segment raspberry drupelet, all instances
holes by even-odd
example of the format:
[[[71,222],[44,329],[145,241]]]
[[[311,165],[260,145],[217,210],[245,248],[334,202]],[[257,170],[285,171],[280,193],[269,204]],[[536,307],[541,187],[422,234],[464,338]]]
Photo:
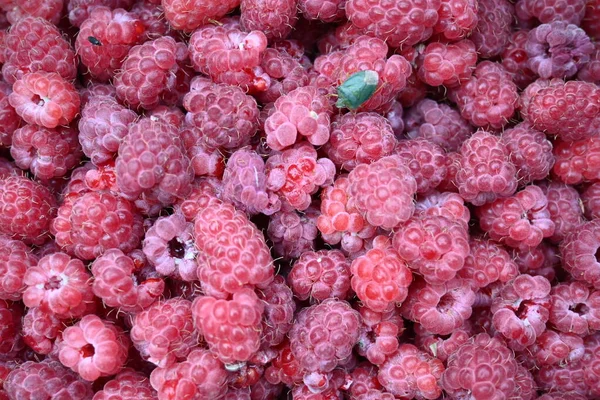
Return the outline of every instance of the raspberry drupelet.
[[[572,333],[584,336],[600,329],[600,292],[589,288],[585,282],[574,281],[570,282],[561,283],[553,287],[551,291],[551,304],[549,322],[560,332]]]

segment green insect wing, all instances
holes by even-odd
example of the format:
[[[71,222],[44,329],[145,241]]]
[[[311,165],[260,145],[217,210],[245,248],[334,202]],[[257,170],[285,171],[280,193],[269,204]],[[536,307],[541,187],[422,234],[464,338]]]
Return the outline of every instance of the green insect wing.
[[[335,105],[339,108],[347,108],[351,110],[356,110],[364,103],[370,99],[375,92],[379,81],[379,77],[376,71],[369,70],[364,70],[353,74],[337,88],[338,99]]]

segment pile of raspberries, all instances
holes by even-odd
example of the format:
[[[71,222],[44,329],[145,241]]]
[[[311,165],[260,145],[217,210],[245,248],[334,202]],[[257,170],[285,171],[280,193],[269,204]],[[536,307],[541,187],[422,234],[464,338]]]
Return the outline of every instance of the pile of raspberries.
[[[600,0],[0,0],[0,400],[600,400]]]

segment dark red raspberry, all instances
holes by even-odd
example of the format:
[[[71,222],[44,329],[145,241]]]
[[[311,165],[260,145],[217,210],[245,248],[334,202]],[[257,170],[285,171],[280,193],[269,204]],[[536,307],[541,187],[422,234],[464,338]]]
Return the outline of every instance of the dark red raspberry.
[[[189,32],[214,20],[219,20],[240,5],[240,0],[227,0],[223,1],[209,0],[195,0],[191,1],[187,0],[162,0],[162,5],[164,9],[164,16],[171,26],[175,29]]]
[[[9,96],[12,91],[12,86],[2,81],[0,83],[0,147],[8,147],[11,145],[13,132],[21,125],[22,121],[20,117],[9,103]]]
[[[134,398],[140,400],[155,400],[157,395],[150,383],[148,379],[145,375],[130,368],[126,368],[111,380],[104,384],[103,389],[97,392],[94,396],[94,400],[104,400],[123,399]]]
[[[273,244],[273,249],[276,254],[286,259],[297,258],[305,252],[315,250],[316,246],[315,240],[318,235],[318,229],[317,225],[318,219],[321,213],[317,204],[302,212],[291,209],[290,210],[284,209],[273,214],[270,219],[267,231],[268,237]]]
[[[543,24],[550,23],[554,21],[563,21],[570,24],[579,25],[586,11],[586,1],[582,0],[546,0],[541,2],[533,0],[520,0],[521,4],[517,6],[517,10],[520,9],[528,14],[528,19],[535,18]]]
[[[475,44],[479,56],[483,58],[491,58],[500,55],[504,50],[509,42],[511,34],[514,12],[514,6],[507,0],[480,0],[478,3],[478,9],[477,13],[478,21],[476,28],[472,32],[470,38]]]
[[[417,183],[417,193],[427,193],[436,188],[442,181],[447,173],[446,161],[445,151],[438,145],[426,139],[412,139],[400,141],[394,153],[399,156],[410,170]]]
[[[600,220],[596,219],[582,224],[572,232],[566,235],[560,246],[560,252],[562,259],[562,267],[569,272],[574,279],[581,281],[596,288],[600,288],[600,262],[596,255],[600,246]]]
[[[22,323],[21,320],[23,313],[23,308],[20,303],[4,300],[0,300],[0,356],[4,359],[16,359],[16,353],[23,348],[21,338]],[[0,383],[2,383],[2,379],[0,377]]]
[[[585,189],[581,194],[581,199],[584,209],[585,216],[590,220],[600,218],[600,182],[592,184]]]
[[[34,255],[31,249],[19,240],[12,240],[4,236],[0,235],[0,299],[17,301],[21,299],[23,293],[26,288],[24,281],[24,277],[28,269],[37,265],[38,261],[38,257]]]
[[[262,55],[261,68],[270,76],[271,84],[267,90],[256,94],[256,98],[263,103],[275,102],[280,97],[287,94],[300,87],[308,85],[309,81],[308,73],[302,63],[303,60],[295,55],[291,49],[279,48],[267,48]]]
[[[554,157],[552,153],[552,143],[545,136],[542,132],[536,130],[528,122],[521,122],[514,127],[506,130],[502,134],[502,139],[510,154],[510,159],[517,169],[517,178],[520,184],[528,184],[534,181],[543,179],[547,177],[554,163]]]
[[[266,0],[241,0],[241,11],[240,22],[246,31],[262,31],[268,39],[282,39],[289,36],[295,25],[297,20],[298,4],[298,0],[278,0],[274,1]]]
[[[562,182],[566,184],[573,185],[590,181],[592,182],[600,180],[600,136],[596,135],[589,138],[571,142],[557,140],[554,144],[554,155],[556,159],[553,169],[553,173]]]
[[[456,41],[464,38],[470,35],[472,31],[476,28],[479,19],[477,15],[478,6],[478,2],[473,0],[442,0],[441,5],[438,11],[439,18],[436,24],[433,28],[434,35],[443,37],[449,41]]]
[[[83,22],[88,18],[91,11],[98,6],[104,6],[113,9],[121,8],[124,9],[129,9],[135,0],[69,0],[67,5],[69,22],[76,27],[80,27]],[[155,4],[158,0],[154,0]]]
[[[506,47],[501,54],[502,61],[501,62],[504,67],[511,76],[518,88],[522,89],[531,83],[536,79],[536,74],[530,69],[528,64],[529,60],[525,47],[528,37],[529,30],[524,29],[515,31],[511,34],[510,40]]]
[[[558,331],[569,333],[573,333],[579,335],[587,335],[599,329],[600,329],[600,291],[589,289],[585,282],[574,281],[569,283],[562,283],[553,287],[551,293],[551,304],[549,321]]]
[[[520,273],[517,265],[512,259],[510,254],[500,245],[488,240],[471,238],[469,242],[470,248],[470,253],[465,259],[464,267],[458,272],[458,276],[469,281],[472,286],[476,288],[482,288],[497,282],[505,283],[516,277]]]
[[[573,187],[557,182],[541,182],[540,186],[547,198],[548,203],[547,208],[550,214],[550,219],[555,223],[555,229],[554,234],[549,238],[552,242],[557,243],[561,242],[567,234],[577,229],[580,224],[584,222],[581,200],[578,193]]]
[[[465,39],[455,43],[446,44],[439,42],[433,42],[428,44],[422,52],[418,59],[418,77],[424,82],[431,86],[436,86],[455,87],[459,86],[470,78],[475,68],[477,61],[477,54],[475,50],[475,46],[472,41]]]

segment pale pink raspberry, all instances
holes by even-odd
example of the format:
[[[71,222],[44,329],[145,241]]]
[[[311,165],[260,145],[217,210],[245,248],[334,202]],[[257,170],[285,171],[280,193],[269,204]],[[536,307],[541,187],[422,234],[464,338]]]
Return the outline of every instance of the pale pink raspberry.
[[[38,307],[34,307],[29,309],[23,319],[23,329],[22,327],[23,340],[31,349],[40,354],[48,354],[52,352],[55,340],[64,328],[64,322],[58,318],[51,312],[44,312]]]
[[[377,312],[365,306],[359,306],[358,310],[362,318],[363,323],[363,327],[357,347],[358,354],[365,357],[374,365],[381,365],[398,350],[399,344],[399,337],[404,331],[404,323],[398,307],[390,307],[385,311],[381,312]],[[373,377],[373,383],[377,383],[375,377]],[[356,392],[353,388],[351,385],[351,392]]]
[[[490,58],[500,55],[508,43],[511,35],[514,12],[514,5],[507,0],[480,0],[478,3],[478,10],[477,12],[478,22],[470,37],[471,40],[475,43],[479,56],[483,58]]]
[[[421,80],[431,86],[457,87],[470,78],[477,62],[477,55],[474,43],[467,39],[455,43],[447,44],[436,42],[429,43],[424,49],[417,60],[418,68],[418,75]]]
[[[28,269],[23,280],[27,287],[23,295],[23,302],[28,307],[39,307],[46,312],[51,312],[61,318],[73,318],[80,317],[93,306],[94,297],[91,288],[91,275],[81,260],[69,257],[66,253],[55,253],[41,258],[37,266]]]
[[[293,49],[274,47],[276,48],[267,48],[262,55],[261,67],[270,77],[271,83],[268,89],[255,95],[258,100],[264,104],[274,102],[280,97],[285,95],[298,88],[308,85],[309,81],[309,75],[303,64],[304,59],[303,56],[297,57]]]
[[[600,218],[600,182],[597,182],[590,185],[586,188],[580,193],[581,199],[584,209],[585,216],[590,220]]]
[[[192,313],[195,326],[205,339],[214,355],[225,364],[248,361],[259,349],[262,330],[261,323],[265,305],[250,288],[243,288],[233,294],[231,300],[223,300],[208,296],[201,296],[195,299],[192,308]]]
[[[554,163],[554,157],[552,153],[552,143],[545,136],[542,132],[536,130],[528,122],[521,122],[512,128],[508,129],[503,132],[501,137],[510,154],[510,159],[517,169],[517,178],[520,184],[528,184],[536,180],[540,180],[547,177]]]
[[[267,231],[268,237],[273,244],[273,251],[284,259],[297,258],[305,252],[315,250],[318,233],[317,221],[321,213],[318,206],[311,206],[302,212],[291,209],[287,209],[281,210],[271,215]]]
[[[469,242],[470,250],[469,254],[465,259],[464,267],[456,274],[461,278],[466,280],[475,288],[484,288],[496,282],[500,282],[504,283],[513,279],[520,273],[517,265],[508,252],[500,245],[491,241],[477,238],[470,238]]]
[[[12,86],[1,80],[0,85],[0,147],[7,147],[11,145],[13,132],[21,125],[22,121],[20,117],[9,103],[9,96],[12,91]]]
[[[446,158],[445,151],[438,145],[426,139],[410,139],[399,142],[395,150],[395,154],[399,156],[407,167],[409,168],[417,184],[417,193],[427,193],[436,188],[442,181],[447,173]]]
[[[424,195],[418,197],[415,206],[415,217],[419,218],[423,216],[440,216],[460,223],[467,229],[470,219],[470,213],[469,209],[465,204],[463,199],[458,194],[450,192],[442,192],[432,191]]]
[[[134,398],[140,400],[157,400],[157,395],[149,381],[147,376],[130,368],[126,368],[112,379],[104,384],[103,388],[94,395],[94,400],[108,400]]]
[[[270,347],[276,346],[283,342],[292,326],[294,318],[294,313],[296,309],[296,304],[293,298],[293,292],[287,284],[282,276],[277,275],[271,284],[267,288],[259,290],[257,295],[265,304],[264,315],[262,325],[262,332],[261,343]]]
[[[274,1],[264,0],[241,0],[241,11],[240,22],[246,31],[262,31],[268,39],[282,39],[289,36],[295,25],[297,20],[298,4],[298,0],[278,0]]]
[[[38,264],[38,257],[34,255],[31,249],[20,240],[12,240],[7,237],[0,235],[0,299],[17,301],[21,299],[22,295],[26,288],[24,278],[27,270],[34,267]]]
[[[561,283],[553,287],[551,291],[551,305],[549,318],[549,322],[558,330],[562,332],[573,333],[579,335],[587,335],[599,329],[600,329],[600,292],[590,288],[583,282],[574,281],[569,283]]]
[[[478,1],[470,0],[442,0],[441,5],[438,11],[439,18],[433,29],[434,36],[441,36],[450,41],[454,41],[462,39],[470,35],[472,31],[476,28],[479,19],[477,14],[478,8]]]
[[[162,5],[164,9],[164,16],[171,26],[175,29],[189,32],[214,20],[217,21],[235,9],[240,5],[240,0],[211,1],[199,0],[162,0]]]
[[[580,224],[584,222],[582,206],[582,199],[573,187],[557,182],[541,182],[540,187],[544,193],[547,199],[547,209],[550,215],[550,218],[555,225],[555,229],[553,234],[549,239],[554,243],[560,243],[567,234],[577,229]]]

